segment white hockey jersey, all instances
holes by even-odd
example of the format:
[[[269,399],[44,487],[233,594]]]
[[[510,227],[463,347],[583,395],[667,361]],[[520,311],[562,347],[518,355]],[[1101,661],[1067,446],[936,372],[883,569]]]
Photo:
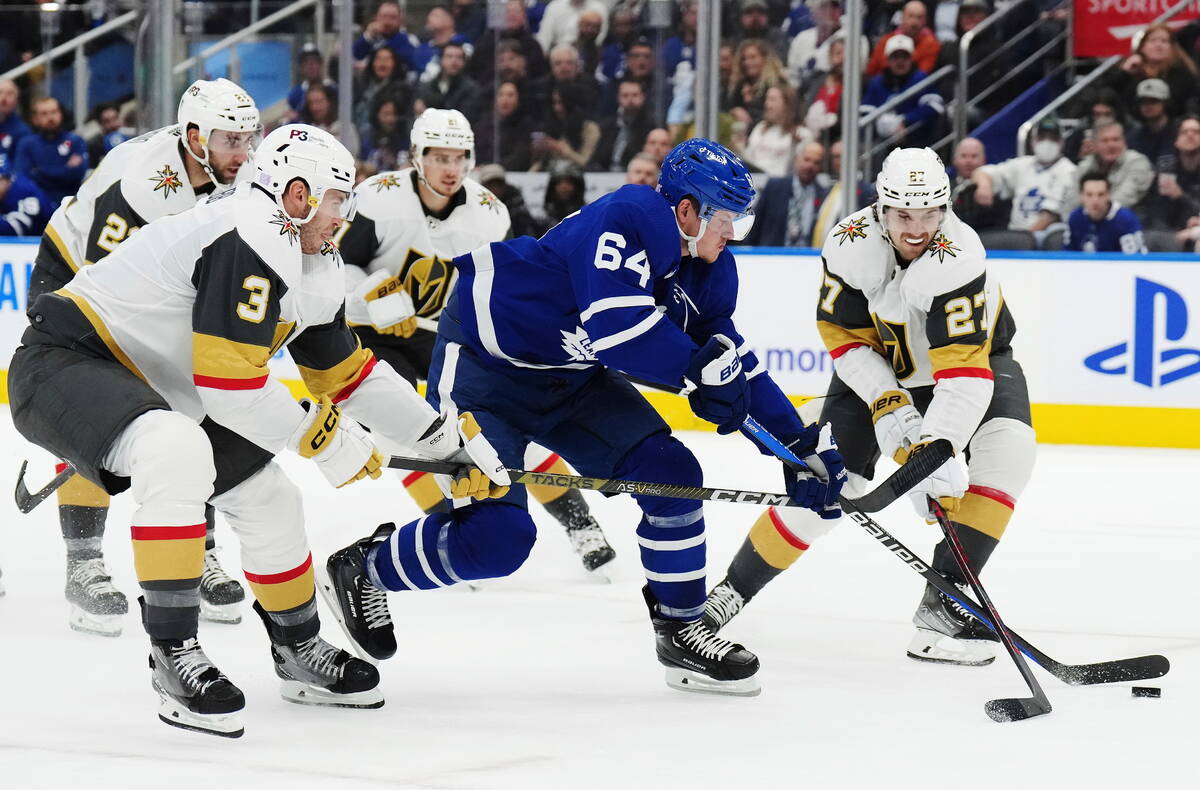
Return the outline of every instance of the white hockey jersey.
[[[824,280],[817,312],[818,327],[840,377],[869,405],[889,389],[934,386],[934,398],[923,421],[923,433],[950,439],[957,449],[962,449],[976,429],[990,401],[992,392],[991,352],[1008,348],[1014,328],[996,281],[987,275],[984,250],[976,233],[949,211],[925,253],[907,265],[901,263],[888,238],[875,205],[844,218],[828,236],[822,249]]]
[[[1017,230],[1029,230],[1037,220],[1041,211],[1046,211],[1057,215],[1063,222],[1074,201],[1078,185],[1075,179],[1076,167],[1067,157],[1061,157],[1049,167],[1042,166],[1033,156],[1021,156],[993,165],[985,165],[983,169],[991,177],[995,194],[999,198],[1012,200],[1010,228]]]
[[[415,169],[410,169],[380,173],[366,180],[356,188],[357,214],[335,240],[346,263],[346,294],[350,293],[369,274],[382,270],[398,276],[412,299],[419,326],[432,331],[457,278],[452,260],[487,243],[503,240],[511,230],[508,209],[495,195],[468,177],[441,218],[427,214],[418,195]]]
[[[237,187],[214,195],[187,211],[149,224],[99,266],[84,267],[58,295],[71,299],[88,319],[113,356],[160,393],[173,408],[198,421],[207,416],[271,452],[282,450],[304,415],[284,385],[268,375],[267,362],[275,351],[287,344],[309,390],[343,403],[345,411],[400,445],[409,446],[438,416],[391,368],[363,349],[344,319],[342,263],[332,244],[319,254],[302,255],[297,223],[280,210],[273,197],[250,182]]]
[[[102,259],[142,226],[156,219],[190,209],[205,194],[212,191],[211,186],[198,195],[190,184],[183,159],[180,126],[174,125],[149,132],[115,147],[84,182],[75,196],[64,201],[51,217],[46,233],[73,271]]]

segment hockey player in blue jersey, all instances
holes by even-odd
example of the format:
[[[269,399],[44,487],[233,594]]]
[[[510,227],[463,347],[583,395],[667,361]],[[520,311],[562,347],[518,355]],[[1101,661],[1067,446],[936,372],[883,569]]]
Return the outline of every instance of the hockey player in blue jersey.
[[[27,236],[36,237],[41,235],[49,219],[51,208],[44,192],[29,178],[12,172],[11,163],[0,157],[0,236]]]
[[[1063,246],[1064,250],[1091,252],[1118,252],[1128,254],[1147,253],[1140,222],[1132,210],[1111,200],[1111,189],[1107,176],[1098,172],[1084,174],[1080,179],[1080,205],[1069,215],[1067,235]]]
[[[795,504],[837,518],[836,499],[847,474],[828,430],[805,424],[737,331],[731,317],[737,300],[738,272],[727,242],[743,238],[753,224],[754,191],[746,166],[725,147],[697,138],[675,147],[665,159],[657,188],[630,184],[572,214],[537,240],[527,237],[491,244],[454,260],[460,278],[443,313],[429,377],[429,401],[447,412],[471,410],[505,466],[518,467],[531,440],[555,451],[584,475],[700,486],[703,478],[697,460],[622,373],[672,389],[692,385],[689,400],[694,412],[728,435],[751,415],[809,463],[809,467],[785,467],[785,487]],[[381,659],[397,649],[381,588],[395,591],[444,587],[459,581],[509,575],[524,562],[536,538],[523,487],[515,485],[502,500],[477,503],[446,514],[435,513],[397,530],[391,525],[331,556],[323,586],[349,635],[368,654]],[[648,585],[643,590],[668,684],[678,689],[750,695],[758,693],[758,658],[740,645],[721,639],[701,621],[705,599],[705,527],[702,506],[694,500],[635,496],[643,515],[636,531]]]

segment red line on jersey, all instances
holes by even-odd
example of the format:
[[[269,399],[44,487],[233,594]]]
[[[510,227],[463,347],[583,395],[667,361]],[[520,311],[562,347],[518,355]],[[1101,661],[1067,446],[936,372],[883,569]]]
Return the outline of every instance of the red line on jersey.
[[[255,574],[248,571],[244,571],[245,577],[250,581],[259,584],[279,584],[287,582],[297,578],[301,576],[308,571],[312,564],[311,552],[302,564],[290,570],[272,574]]]
[[[371,355],[370,359],[363,365],[358,375],[351,384],[348,385],[336,394],[332,399],[334,403],[339,403],[349,398],[365,378],[369,375],[376,365],[378,360],[370,351]]]
[[[858,347],[867,345],[866,343],[860,342],[852,342],[839,347],[831,351],[830,354],[831,358],[836,359],[853,349]]]
[[[995,488],[976,485],[970,485],[967,492],[991,499],[1011,509],[1015,509],[1015,499],[1005,492]]]
[[[959,368],[949,368],[934,373],[932,378],[937,381],[947,378],[964,377],[983,378],[991,380],[994,378],[992,371],[988,368],[966,367]]]
[[[196,374],[193,377],[195,386],[225,390],[249,390],[262,388],[268,380],[268,375],[265,374],[259,377],[248,379],[239,379],[208,376]]]
[[[791,533],[777,514],[774,506],[768,508],[768,513],[773,524],[778,532],[788,544],[802,551],[808,550],[810,546]]]
[[[135,540],[175,540],[205,538],[207,524],[203,522],[195,525],[165,526],[153,526],[131,525],[131,537]]]
[[[560,456],[556,453],[551,453],[551,455],[541,464],[531,471],[538,473],[545,472],[553,466],[560,460]]]
[[[428,473],[421,471],[414,471],[404,477],[402,482],[405,487],[409,487],[418,481]]]

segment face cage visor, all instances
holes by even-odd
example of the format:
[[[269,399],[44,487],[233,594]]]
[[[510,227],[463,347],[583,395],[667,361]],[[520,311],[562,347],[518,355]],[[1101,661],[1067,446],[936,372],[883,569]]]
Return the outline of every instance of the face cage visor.
[[[326,188],[319,201],[313,196],[308,197],[310,207],[315,206],[315,211],[310,212],[310,219],[317,216],[325,218],[334,218],[344,222],[352,221],[356,215],[357,195],[338,189]]]
[[[215,129],[211,132],[206,143],[209,152],[225,156],[244,154],[249,158],[253,151],[262,140],[261,127],[257,130],[237,132]]]
[[[727,209],[716,209],[708,205],[703,205],[699,213],[702,225],[698,235],[703,236],[706,229],[710,228],[722,238],[730,238],[737,241],[744,240],[754,225],[755,216],[752,210],[739,214]]]

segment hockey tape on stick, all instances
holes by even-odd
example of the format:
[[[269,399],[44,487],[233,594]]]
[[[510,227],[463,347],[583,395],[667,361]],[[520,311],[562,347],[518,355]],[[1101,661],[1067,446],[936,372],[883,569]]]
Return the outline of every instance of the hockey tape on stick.
[[[30,492],[26,486],[24,477],[29,461],[23,461],[19,471],[14,496],[17,508],[23,514],[28,514],[51,495],[76,473],[74,468],[69,464],[42,488],[35,492]]]

